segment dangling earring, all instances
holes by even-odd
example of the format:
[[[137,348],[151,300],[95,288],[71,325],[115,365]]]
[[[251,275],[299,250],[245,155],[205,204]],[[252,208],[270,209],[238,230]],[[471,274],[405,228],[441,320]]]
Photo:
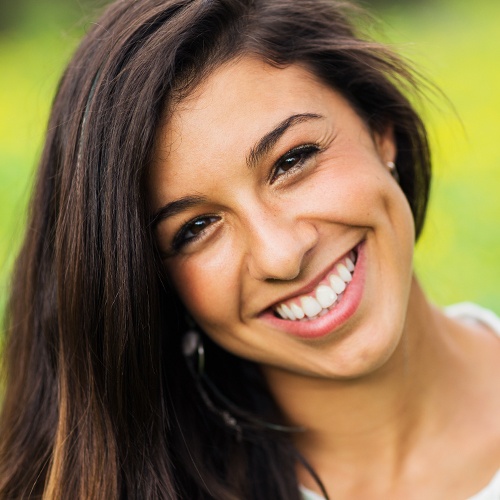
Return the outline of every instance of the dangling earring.
[[[196,331],[192,329],[186,332],[182,340],[182,351],[198,391],[207,408],[215,414],[222,418],[226,426],[232,428],[236,433],[239,441],[241,440],[242,430],[237,421],[228,411],[217,408],[210,398],[202,385],[202,381],[207,382],[204,371],[205,365],[205,352],[202,340],[200,334]],[[197,359],[194,358],[196,354]]]
[[[390,161],[386,162],[386,165],[391,173],[391,174],[398,183],[399,183],[399,175],[395,164],[393,161]]]
[[[260,428],[282,432],[303,432],[305,429],[301,427],[290,427],[263,421],[255,417],[244,410],[240,409],[220,392],[210,379],[205,372],[205,351],[201,334],[192,327],[184,335],[182,342],[182,351],[198,391],[204,403],[211,412],[220,417],[226,426],[234,430],[236,433],[238,441],[241,441],[243,430],[254,430]],[[229,409],[229,411],[218,407],[213,401],[206,390],[205,385],[215,397]]]
[[[182,342],[182,350],[185,357],[189,359],[196,354],[198,358],[197,365],[197,370],[198,374],[203,374],[204,370],[205,360],[205,356],[204,347],[201,339],[199,333],[193,330],[188,330],[184,335]]]

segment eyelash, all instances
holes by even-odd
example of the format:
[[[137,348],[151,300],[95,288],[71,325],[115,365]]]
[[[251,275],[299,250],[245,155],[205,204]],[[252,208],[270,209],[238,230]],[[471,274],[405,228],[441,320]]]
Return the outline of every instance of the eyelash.
[[[316,144],[306,144],[292,149],[282,156],[275,164],[271,172],[269,180],[271,185],[280,178],[289,176],[296,170],[301,168],[308,160],[321,151],[321,148]],[[185,223],[176,234],[172,243],[172,250],[174,254],[178,252],[185,246],[194,242],[203,237],[206,227],[212,223],[221,219],[216,215],[203,215]],[[208,225],[200,229],[199,233],[188,236],[188,233],[194,229],[197,223],[203,223],[208,221]],[[279,173],[280,168],[283,172]]]
[[[178,252],[181,248],[190,243],[193,243],[197,240],[203,236],[204,230],[206,228],[202,228],[199,233],[195,234],[188,238],[187,233],[193,230],[196,224],[207,221],[210,223],[212,223],[220,219],[220,217],[216,215],[204,215],[188,221],[184,224],[176,234],[172,243],[172,248],[174,252]]]
[[[270,182],[272,185],[279,177],[286,177],[296,170],[302,168],[305,162],[322,150],[317,144],[306,144],[295,148],[289,151],[277,161],[271,173]],[[286,163],[292,161],[298,158],[298,161],[290,165]],[[278,173],[278,169],[282,169],[283,173]],[[286,166],[286,171],[282,168]]]

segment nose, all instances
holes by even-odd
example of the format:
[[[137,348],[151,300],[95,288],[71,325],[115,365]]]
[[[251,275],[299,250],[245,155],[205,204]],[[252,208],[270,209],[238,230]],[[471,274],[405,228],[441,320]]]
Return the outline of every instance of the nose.
[[[291,280],[297,277],[305,264],[305,258],[310,250],[316,245],[318,238],[316,227],[310,222],[298,218],[286,213],[274,213],[270,210],[262,209],[258,215],[254,212],[247,228],[248,232],[247,245],[248,270],[252,277],[259,280]]]

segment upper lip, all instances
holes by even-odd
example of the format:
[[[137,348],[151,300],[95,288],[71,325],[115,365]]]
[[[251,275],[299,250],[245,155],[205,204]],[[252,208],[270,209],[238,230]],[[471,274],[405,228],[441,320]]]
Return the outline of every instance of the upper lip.
[[[311,293],[318,285],[333,269],[336,264],[343,258],[348,255],[350,251],[356,249],[359,243],[353,247],[332,262],[304,286],[280,298],[272,303],[272,304],[265,308],[263,312],[274,309],[276,307],[280,304],[286,301],[301,295],[305,295]]]

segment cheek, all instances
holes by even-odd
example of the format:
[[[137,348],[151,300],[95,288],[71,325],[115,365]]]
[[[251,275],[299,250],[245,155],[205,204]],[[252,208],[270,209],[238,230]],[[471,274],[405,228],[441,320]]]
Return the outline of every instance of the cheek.
[[[328,165],[318,171],[297,195],[304,209],[330,220],[350,226],[370,227],[381,224],[390,224],[394,230],[408,232],[413,235],[413,219],[409,205],[402,191],[395,181],[383,168],[380,164],[370,159],[359,159],[357,163],[343,164],[339,163],[333,167]]]
[[[239,290],[238,271],[239,267],[236,255],[229,241],[224,245],[215,245],[211,251],[202,252],[198,255],[193,255],[188,258],[176,260],[175,265],[167,265],[167,272],[173,283],[182,301],[189,312],[197,322],[205,327],[219,326],[229,319],[237,311],[238,305]]]

